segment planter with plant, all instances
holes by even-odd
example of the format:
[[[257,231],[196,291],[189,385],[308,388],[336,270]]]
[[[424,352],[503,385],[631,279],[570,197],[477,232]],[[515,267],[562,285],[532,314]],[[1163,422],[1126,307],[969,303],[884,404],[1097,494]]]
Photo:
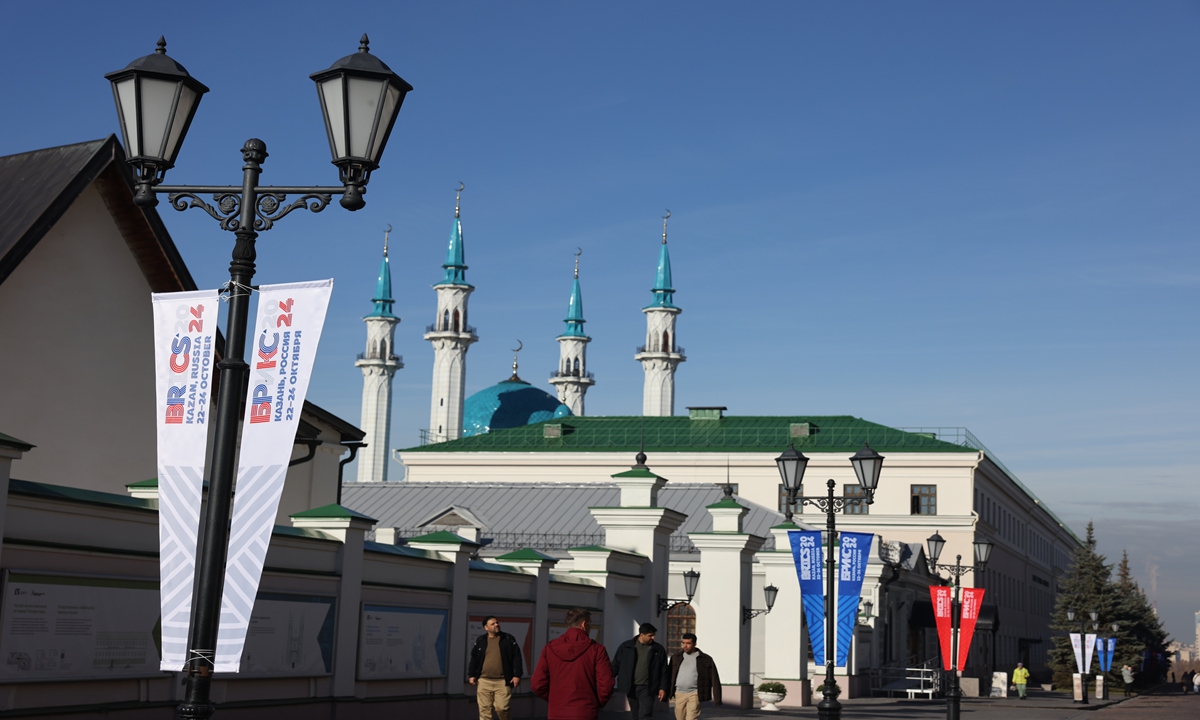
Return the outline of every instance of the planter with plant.
[[[762,703],[761,711],[777,711],[778,709],[775,704],[783,700],[787,693],[786,686],[778,682],[764,682],[758,686],[757,693]]]

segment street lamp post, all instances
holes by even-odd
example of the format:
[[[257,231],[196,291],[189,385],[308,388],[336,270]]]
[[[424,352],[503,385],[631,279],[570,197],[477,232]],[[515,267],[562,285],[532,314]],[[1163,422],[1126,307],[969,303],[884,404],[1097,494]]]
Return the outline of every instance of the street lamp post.
[[[813,506],[826,513],[828,546],[827,556],[825,609],[826,675],[822,700],[818,705],[818,719],[823,720],[840,720],[841,705],[833,690],[835,683],[834,675],[836,647],[835,641],[836,615],[834,599],[835,545],[837,537],[835,513],[843,510],[849,505],[872,504],[884,458],[864,443],[864,447],[850,459],[863,493],[863,497],[839,497],[834,495],[835,479],[827,480],[827,496],[798,497],[808,460],[791,445],[775,460],[787,494],[786,518],[790,521],[792,517],[792,506],[796,504]]]
[[[190,626],[185,697],[176,710],[179,718],[204,719],[216,712],[209,696],[220,615],[234,477],[239,411],[245,399],[245,343],[250,292],[255,271],[257,233],[271,229],[274,223],[298,208],[320,213],[335,194],[343,195],[340,204],[351,211],[364,207],[362,195],[382,153],[410,85],[369,52],[367,35],[363,35],[358,52],[311,76],[316,84],[335,166],[343,186],[258,186],[262,165],[268,155],[264,141],[250,138],[242,147],[243,175],[241,186],[163,186],[164,173],[172,167],[207,86],[192,78],[184,67],[166,55],[166,39],[160,38],[155,52],[105,76],[112,84],[128,162],[135,172],[135,204],[146,209],[158,205],[156,194],[165,193],[175,210],[201,208],[235,236],[228,289],[229,305],[224,356],[218,364],[219,382],[213,445],[208,472],[208,502],[197,560],[195,605]],[[288,195],[301,195],[296,201],[285,205]],[[200,197],[211,193],[215,207]]]
[[[961,576],[969,572],[983,572],[995,544],[989,541],[974,541],[974,565],[963,566],[961,562],[962,558],[961,554],[957,555],[955,565],[942,565],[937,562],[945,543],[939,532],[926,540],[930,572],[936,575],[939,570],[946,570],[952,577],[953,594],[951,610],[952,630],[951,668],[949,685],[946,693],[947,705],[947,720],[960,720],[961,691],[957,667],[959,651],[960,602]]]

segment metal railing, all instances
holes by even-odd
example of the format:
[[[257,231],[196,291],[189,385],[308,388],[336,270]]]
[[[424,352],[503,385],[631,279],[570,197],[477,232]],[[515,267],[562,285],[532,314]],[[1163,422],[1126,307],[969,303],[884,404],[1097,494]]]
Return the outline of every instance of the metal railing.
[[[575,372],[577,371],[567,372],[555,371],[550,374],[551,380],[558,378],[581,378],[594,380],[594,374],[591,372]]]
[[[439,327],[438,324],[428,324],[425,329],[425,333],[442,332],[458,332],[473,335],[477,335],[477,329],[475,326],[463,325],[460,330],[455,330],[451,327]]]
[[[660,352],[664,352],[670,354],[677,354],[682,356],[686,356],[686,352],[684,347],[676,345],[674,349],[668,350],[654,349],[648,351],[646,345],[641,345],[636,347],[635,353],[638,354],[649,352],[657,353]]]
[[[605,535],[604,531],[588,533],[522,532],[490,532],[485,529],[481,531],[481,538],[490,549],[514,550],[527,548],[546,551],[554,550],[563,551],[574,548],[605,544]],[[686,534],[677,532],[672,534],[669,539],[669,552],[677,554],[691,554],[699,552]],[[453,532],[460,528],[450,526],[432,526],[396,528],[397,538],[412,538],[442,530]],[[763,550],[770,551],[774,549],[774,538],[769,536]]]
[[[358,353],[355,358],[360,361],[365,360],[384,360],[392,362],[397,362],[403,364],[403,360],[402,356],[392,355],[388,355],[386,358],[381,356],[376,353]]]

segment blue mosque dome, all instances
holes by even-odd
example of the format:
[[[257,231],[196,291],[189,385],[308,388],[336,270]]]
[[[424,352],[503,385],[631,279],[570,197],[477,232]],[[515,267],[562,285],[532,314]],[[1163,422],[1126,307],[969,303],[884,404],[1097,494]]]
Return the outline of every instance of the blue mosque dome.
[[[486,433],[493,429],[512,428],[572,415],[570,408],[562,403],[554,396],[520,379],[517,374],[517,364],[514,358],[512,377],[473,394],[464,401],[463,430],[464,437]]]

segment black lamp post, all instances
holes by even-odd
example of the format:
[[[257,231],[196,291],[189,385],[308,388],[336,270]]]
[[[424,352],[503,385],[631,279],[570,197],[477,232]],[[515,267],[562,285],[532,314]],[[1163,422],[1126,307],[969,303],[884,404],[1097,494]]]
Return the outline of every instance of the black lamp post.
[[[825,631],[826,651],[826,673],[823,698],[817,707],[819,720],[840,720],[841,705],[834,692],[834,672],[836,656],[835,632],[836,616],[834,596],[835,554],[834,548],[837,540],[835,512],[844,511],[847,505],[872,504],[884,458],[865,444],[850,460],[863,492],[863,497],[839,497],[834,495],[835,479],[827,480],[827,496],[798,497],[808,460],[791,445],[775,460],[787,493],[786,518],[791,521],[793,504],[811,505],[826,513],[828,546],[826,561]]]
[[[220,374],[211,464],[208,469],[209,494],[197,564],[195,605],[190,629],[185,697],[177,709],[177,718],[209,718],[215,711],[210,694],[228,543],[239,413],[244,401],[248,366],[244,360],[249,298],[255,269],[257,232],[269,230],[275,222],[299,207],[316,213],[328,206],[332,195],[343,194],[342,205],[351,210],[363,208],[362,194],[387,140],[406,94],[412,87],[369,52],[367,35],[362,36],[359,52],[312,76],[317,84],[335,165],[339,166],[342,187],[257,185],[267,153],[264,141],[250,138],[242,147],[243,177],[241,186],[167,186],[160,184],[174,162],[206,88],[165,53],[166,41],[160,37],[155,52],[105,76],[112,84],[128,160],[136,175],[135,204],[145,208],[157,206],[156,193],[166,193],[175,210],[200,207],[236,236],[230,268],[229,305],[224,358],[217,365]],[[211,193],[215,208],[199,197]],[[284,206],[289,193],[302,197]]]
[[[942,565],[937,562],[946,541],[936,531],[927,541],[928,564],[931,573],[936,575],[939,570],[946,570],[952,577],[953,594],[951,612],[952,628],[951,671],[946,695],[947,703],[947,720],[960,720],[961,691],[957,667],[959,651],[958,644],[959,640],[961,576],[969,572],[983,572],[995,544],[987,540],[974,542],[974,565],[963,566],[961,562],[962,558],[961,554],[956,556],[955,565]]]
[[[660,615],[668,611],[672,605],[679,604],[690,604],[695,594],[700,577],[700,573],[694,569],[689,569],[683,573],[685,592],[687,596],[686,600],[665,598],[659,595],[657,599],[657,607]]]

